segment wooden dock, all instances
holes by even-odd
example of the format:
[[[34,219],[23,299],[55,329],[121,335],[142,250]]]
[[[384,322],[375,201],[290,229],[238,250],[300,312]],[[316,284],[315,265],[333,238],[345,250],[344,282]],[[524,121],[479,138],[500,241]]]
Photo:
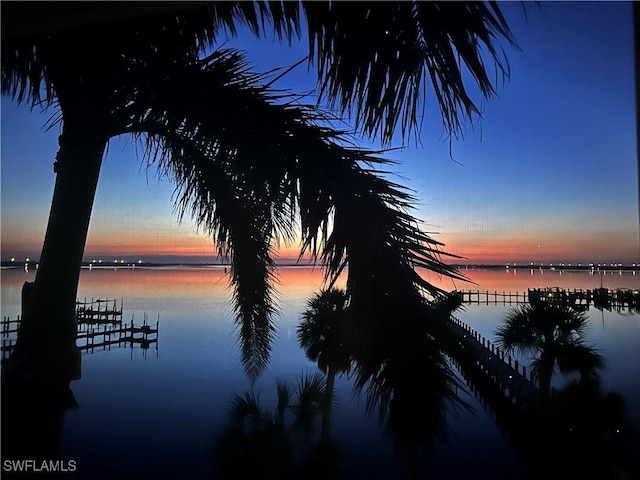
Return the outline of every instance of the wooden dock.
[[[555,287],[540,289],[529,289],[525,291],[518,291],[514,292],[506,291],[472,290],[458,291],[463,303],[468,304],[502,305],[525,304],[537,301],[544,301],[580,309],[587,309],[591,306],[602,309],[609,309],[620,310],[627,309],[640,311],[640,290],[632,290],[627,288],[611,289],[604,288],[590,289],[563,289]]]
[[[154,344],[157,353],[158,341],[159,317],[154,326],[149,324],[146,315],[142,325],[135,325],[133,319],[128,323],[117,325],[105,323],[93,326],[85,330],[79,329],[76,344],[82,353],[93,353],[100,351],[129,346],[132,350],[137,347],[145,351],[145,359],[147,350]],[[2,322],[1,334],[2,338],[0,347],[2,365],[7,361],[18,337],[10,334],[17,332],[21,319],[13,320],[5,317]]]
[[[451,314],[444,324],[457,341],[445,342],[445,352],[452,365],[459,373],[470,394],[477,399],[486,413],[494,420],[501,431],[511,440],[519,445],[524,417],[522,413],[527,407],[543,401],[544,397],[531,373],[527,368],[481,335],[471,327]]]
[[[122,300],[119,304],[114,300],[91,299],[76,303],[77,325],[77,331],[76,344],[82,353],[90,353],[120,347],[128,346],[132,349],[136,346],[146,352],[154,344],[157,351],[160,314],[158,313],[155,325],[151,324],[146,313],[144,314],[142,325],[135,325],[133,314],[129,323],[123,321]],[[21,317],[14,318],[3,317],[0,327],[1,349],[1,361],[3,365],[8,359],[17,340]]]
[[[94,327],[79,331],[76,342],[78,348],[82,351],[93,353],[97,350],[110,350],[113,346],[117,347],[138,345],[142,349],[146,350],[154,343],[157,350],[159,322],[159,314],[155,326],[149,325],[147,316],[145,314],[142,326],[136,326],[132,317],[131,322],[117,326],[113,326],[109,324],[100,324]]]
[[[451,314],[447,324],[448,329],[458,338],[458,344],[455,352],[451,356],[454,363],[470,376],[482,377],[482,384],[488,383],[512,404],[523,405],[539,399],[541,394],[539,389],[525,365],[521,365],[509,355],[485,338],[472,328]]]
[[[78,323],[86,323],[90,324],[101,323],[107,323],[118,324],[122,323],[123,309],[123,303],[121,299],[119,306],[115,299],[92,299],[88,301],[86,298],[82,302],[78,300],[76,303],[76,316]]]

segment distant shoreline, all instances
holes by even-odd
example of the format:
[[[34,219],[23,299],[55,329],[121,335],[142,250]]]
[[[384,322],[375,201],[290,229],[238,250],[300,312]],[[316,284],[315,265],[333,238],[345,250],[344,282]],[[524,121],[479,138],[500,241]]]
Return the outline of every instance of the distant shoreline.
[[[603,265],[570,265],[566,264],[550,265],[476,264],[453,264],[449,266],[459,270],[471,270],[475,269],[490,270],[524,270],[567,271],[640,271],[640,264],[626,265],[617,264]],[[125,262],[113,263],[105,262],[101,263],[83,262],[82,269],[124,269],[149,268],[231,268],[231,264],[225,263],[161,262]],[[1,269],[24,269],[26,264],[29,269],[36,269],[38,262],[32,261],[27,262],[15,261],[1,261]],[[275,264],[275,268],[313,268],[311,267],[322,268],[322,264],[315,264],[307,262],[280,262]]]

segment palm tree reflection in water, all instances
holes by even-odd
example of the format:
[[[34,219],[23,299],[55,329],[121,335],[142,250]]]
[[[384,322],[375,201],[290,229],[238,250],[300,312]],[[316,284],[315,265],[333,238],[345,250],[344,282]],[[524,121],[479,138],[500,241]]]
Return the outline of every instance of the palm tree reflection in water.
[[[540,404],[532,405],[524,411],[524,428],[520,435],[527,440],[523,447],[528,466],[528,478],[540,478],[548,475],[549,464],[541,459],[553,458],[553,476],[557,478],[640,479],[640,460],[636,432],[631,431],[626,417],[624,401],[621,396],[613,392],[603,393],[599,382],[593,379],[571,381],[563,390],[554,391],[553,396]]]
[[[318,367],[327,374],[327,383],[332,387],[327,398],[331,398],[333,378],[337,373],[354,371],[355,391],[366,398],[366,413],[377,417],[386,434],[393,438],[395,446],[407,463],[407,476],[412,479],[420,476],[419,462],[420,450],[431,447],[435,438],[444,436],[446,429],[446,414],[452,409],[465,405],[457,395],[458,383],[445,357],[428,328],[433,326],[424,318],[405,321],[394,327],[395,334],[390,336],[382,335],[357,336],[350,322],[349,299],[347,291],[333,288],[321,292],[310,299],[298,329],[299,342],[309,358],[318,362]],[[362,338],[375,338],[375,345],[362,345]],[[323,438],[328,438],[328,419],[323,424]],[[325,420],[329,417],[331,404],[327,405]],[[362,354],[375,350],[374,354]]]
[[[64,417],[67,410],[77,408],[77,403],[68,381],[62,378],[51,377],[48,381],[36,382],[16,382],[11,379],[2,378],[2,417],[1,440],[3,460],[30,459],[40,462],[59,458],[58,454],[63,431]],[[1,476],[9,478],[14,474],[23,479],[26,475],[5,470]]]
[[[252,473],[271,478],[346,478],[347,468],[336,441],[330,437],[327,398],[332,398],[329,408],[337,403],[328,385],[335,375],[348,372],[356,394],[364,396],[366,414],[377,416],[378,422],[406,463],[405,478],[422,478],[427,468],[419,462],[436,442],[447,439],[449,415],[471,407],[460,399],[458,389],[463,388],[446,357],[456,352],[447,348],[448,340],[433,322],[426,321],[425,315],[447,315],[461,305],[450,296],[423,307],[424,317],[400,322],[393,334],[357,336],[351,327],[350,300],[346,290],[331,288],[315,294],[308,302],[298,329],[299,342],[309,358],[318,362],[318,368],[327,375],[326,383],[319,376],[302,378],[295,401],[290,389],[282,384],[278,386],[278,405],[273,414],[259,407],[259,397],[249,391],[234,400],[231,417],[233,426],[221,437],[217,451],[218,469],[232,476],[250,467]],[[509,327],[521,331],[527,323],[522,317],[523,312],[530,313],[526,317],[542,331],[554,331],[547,341],[537,344],[555,351],[562,372],[576,372],[581,374],[563,390],[556,390],[543,401],[523,406],[506,432],[511,442],[523,461],[527,480],[549,474],[549,465],[540,459],[562,457],[554,461],[553,474],[563,478],[594,475],[598,478],[639,478],[640,469],[633,448],[634,437],[626,420],[624,402],[618,394],[601,392],[596,371],[602,368],[602,359],[593,348],[584,345],[578,333],[584,333],[584,314],[555,306],[526,307],[514,312],[500,332],[509,341]],[[299,442],[293,450],[291,440],[300,425],[316,425],[307,419],[322,417],[322,430],[319,436],[306,429],[319,440],[301,451]],[[375,354],[368,354],[374,347],[362,343],[363,338],[375,339]],[[285,423],[286,412],[292,412],[291,423]],[[537,331],[529,324],[531,336]]]
[[[318,376],[303,376],[294,398],[289,386],[279,382],[277,408],[271,412],[261,407],[257,393],[248,392],[234,399],[230,416],[230,425],[219,439],[216,451],[217,470],[224,475],[237,475],[248,468],[252,473],[269,478],[287,478],[302,471],[313,460],[315,476],[302,478],[343,478],[345,470],[336,444],[330,436],[329,428],[335,375],[342,373],[353,373],[355,393],[364,395],[366,413],[377,417],[386,434],[393,438],[395,446],[407,463],[407,478],[420,477],[419,459],[421,450],[430,448],[436,438],[442,438],[447,431],[446,413],[464,405],[456,393],[459,384],[444,355],[428,331],[429,324],[424,318],[397,325],[395,335],[382,342],[377,335],[375,345],[362,345],[351,324],[350,298],[345,289],[329,288],[314,295],[308,302],[298,329],[298,341],[309,358],[318,362],[319,369],[327,375],[326,381]],[[318,443],[304,453],[292,450],[291,439],[303,425],[311,426],[316,415],[321,415],[322,427]],[[288,425],[285,419],[287,412],[292,412],[292,422]],[[375,346],[375,355],[363,355]]]
[[[342,460],[337,445],[327,438],[314,439],[317,428],[317,419],[323,412],[323,406],[326,394],[326,383],[320,374],[300,376],[298,384],[294,386],[281,381],[276,383],[277,401],[272,411],[261,404],[259,393],[250,390],[235,396],[229,415],[229,422],[223,433],[218,437],[215,447],[215,472],[223,478],[255,478],[278,479],[307,478],[346,478],[342,470]]]
[[[521,451],[528,461],[529,478],[538,478],[549,473],[547,463],[539,460],[552,456],[555,460],[552,472],[560,478],[589,478],[640,479],[640,460],[636,432],[632,431],[626,418],[624,400],[614,392],[604,394],[601,389],[599,372],[604,368],[604,359],[594,348],[585,344],[583,339],[588,323],[587,313],[542,299],[509,311],[504,324],[496,332],[498,346],[509,353],[517,352],[532,355],[532,376],[544,394],[543,401],[523,407],[519,433],[515,432]],[[552,388],[553,375],[557,368],[563,374],[576,376],[561,390]]]

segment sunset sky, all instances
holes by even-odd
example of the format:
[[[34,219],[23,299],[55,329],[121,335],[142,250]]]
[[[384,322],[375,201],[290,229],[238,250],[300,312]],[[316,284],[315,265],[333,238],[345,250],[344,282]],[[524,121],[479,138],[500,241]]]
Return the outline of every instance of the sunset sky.
[[[526,19],[519,2],[502,3],[521,51],[504,45],[511,68],[511,79],[497,87],[499,96],[484,104],[483,118],[461,139],[452,142],[452,160],[433,96],[429,91],[420,147],[413,144],[387,155],[400,163],[393,167],[399,181],[414,190],[419,203],[414,214],[423,221],[423,228],[445,244],[446,251],[465,257],[463,263],[640,263],[638,165],[636,153],[632,7],[630,2],[542,2],[539,8],[528,2]],[[172,207],[173,184],[158,178],[154,170],[146,172],[128,138],[112,139],[102,168],[84,259],[168,260],[207,261],[215,258],[212,243],[188,217],[180,225]],[[52,166],[57,149],[58,127],[45,132],[43,127],[51,113],[31,112],[3,96],[1,107],[1,259],[39,258],[55,179]],[[224,46],[243,49],[258,71],[293,64],[306,55],[305,40],[291,47],[243,35]],[[299,92],[313,89],[316,76],[302,65],[277,84]],[[281,255],[296,256],[296,244]],[[365,141],[362,146],[379,147]]]

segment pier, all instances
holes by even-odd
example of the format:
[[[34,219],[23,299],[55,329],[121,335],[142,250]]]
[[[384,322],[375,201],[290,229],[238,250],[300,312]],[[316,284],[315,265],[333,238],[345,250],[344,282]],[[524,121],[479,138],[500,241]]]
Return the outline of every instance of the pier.
[[[157,352],[159,321],[159,314],[155,325],[150,324],[146,315],[145,316],[142,325],[136,325],[133,319],[128,323],[116,325],[109,323],[96,324],[84,329],[79,325],[76,344],[82,353],[93,353],[118,347],[124,347],[128,346],[132,349],[136,346],[146,351],[154,344]],[[16,342],[19,325],[21,320],[19,317],[13,320],[8,317],[4,317],[0,334],[2,338],[0,347],[2,365],[9,359],[12,349]]]
[[[76,316],[78,323],[110,323],[117,324],[122,322],[123,308],[123,303],[121,299],[119,306],[115,299],[91,299],[89,302],[85,297],[84,301],[76,301]]]
[[[135,346],[143,350],[146,359],[146,352],[153,344],[157,350],[160,315],[159,312],[154,325],[149,320],[148,315],[144,313],[142,324],[135,324],[133,314],[129,322],[123,322],[123,302],[112,299],[107,300],[98,298],[76,302],[77,333],[76,344],[82,353],[93,353],[114,348],[129,346],[132,350]],[[21,320],[20,314],[17,318],[3,317],[0,327],[1,343],[0,347],[2,365],[7,361],[16,342]]]
[[[543,301],[550,302],[579,309],[587,309],[591,306],[598,308],[619,310],[626,309],[640,310],[640,290],[632,290],[627,288],[611,289],[604,288],[590,289],[563,289],[555,287],[540,289],[531,289],[513,292],[507,291],[471,290],[457,291],[461,298],[463,303],[467,304],[504,305],[525,304],[537,301]]]
[[[531,406],[544,402],[544,396],[538,385],[525,365],[520,365],[519,362],[455,316],[451,315],[443,323],[454,341],[446,341],[444,351],[453,367],[457,370],[469,391],[480,403],[483,409],[494,421],[503,434],[517,445],[521,445],[526,417],[522,414]]]
[[[541,393],[530,372],[515,359],[453,315],[449,315],[444,324],[456,343],[446,346],[446,352],[473,392],[481,392],[481,396],[500,411],[505,411],[505,405],[512,405],[522,407],[541,399]],[[450,292],[451,298],[464,304],[509,305],[527,304],[538,302],[547,302],[579,309],[587,309],[591,306],[598,308],[615,309],[620,310],[626,308],[640,311],[640,291],[625,289],[610,290],[605,288],[590,290],[568,290],[557,288],[529,289],[523,292],[507,292],[471,290]]]
[[[482,408],[496,424],[499,429],[525,458],[532,456],[537,462],[540,442],[553,440],[547,435],[554,435],[545,424],[540,430],[538,413],[543,411],[548,402],[556,397],[557,392],[552,389],[550,398],[544,395],[536,381],[524,365],[520,365],[502,350],[452,314],[443,321],[453,340],[445,341],[444,351],[471,395],[478,400]],[[612,435],[619,435],[612,441],[610,437],[612,432],[603,431],[602,437],[595,437],[588,441],[600,441],[604,447],[613,442],[618,450],[617,460],[622,467],[620,471],[637,472],[637,442],[632,438],[624,438],[617,429]],[[557,430],[559,437],[574,440],[561,430]]]
[[[154,326],[150,324],[145,314],[142,325],[136,326],[133,319],[129,322],[115,327],[108,324],[100,324],[96,326],[92,326],[86,330],[78,332],[76,343],[79,349],[93,354],[96,350],[109,350],[114,347],[130,346],[132,349],[136,344],[145,351],[154,343],[157,349],[159,322],[159,314]]]
[[[514,405],[525,405],[535,400],[539,400],[541,395],[539,388],[532,378],[525,365],[521,365],[509,355],[452,314],[446,324],[447,328],[458,340],[457,345],[449,352],[453,362],[462,372],[475,379],[475,383],[480,383],[495,390],[510,403]]]

